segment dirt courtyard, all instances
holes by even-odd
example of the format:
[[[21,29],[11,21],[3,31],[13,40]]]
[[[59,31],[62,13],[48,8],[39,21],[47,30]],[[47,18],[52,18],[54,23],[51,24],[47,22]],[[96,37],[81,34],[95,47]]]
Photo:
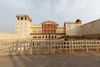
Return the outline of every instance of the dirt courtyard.
[[[100,67],[100,53],[75,53],[73,54],[59,54],[45,55],[31,55],[17,56],[0,56],[0,67]]]

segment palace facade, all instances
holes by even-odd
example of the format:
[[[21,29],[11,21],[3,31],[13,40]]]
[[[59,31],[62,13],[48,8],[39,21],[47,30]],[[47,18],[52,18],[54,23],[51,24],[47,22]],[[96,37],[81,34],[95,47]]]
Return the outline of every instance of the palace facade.
[[[39,39],[40,40],[47,39],[45,40],[50,39],[58,39],[67,35],[78,35],[76,34],[80,35],[82,33],[78,32],[81,30],[77,28],[81,25],[81,21],[79,21],[79,19],[75,22],[70,23],[72,22],[67,22],[63,25],[65,26],[58,26],[60,25],[53,21],[45,21],[39,24],[32,24],[32,19],[27,15],[17,15],[16,18],[16,27],[15,34],[17,34],[23,37],[24,38]],[[72,29],[74,30],[71,30]]]
[[[78,19],[74,22],[66,22],[65,21],[64,26],[58,26],[60,25],[53,21],[43,21],[42,23],[38,24],[32,24],[32,19],[27,15],[17,15],[16,18],[16,22],[15,33],[13,34],[4,33],[0,33],[0,39],[19,39],[23,38],[26,39],[41,40],[57,40],[61,38],[70,38],[74,37],[74,38],[86,36],[86,37],[91,36],[98,37],[98,36],[100,33],[100,27],[99,29],[100,25],[99,27],[100,23],[100,19],[90,22],[86,24],[81,25],[83,24],[82,23],[80,19]]]

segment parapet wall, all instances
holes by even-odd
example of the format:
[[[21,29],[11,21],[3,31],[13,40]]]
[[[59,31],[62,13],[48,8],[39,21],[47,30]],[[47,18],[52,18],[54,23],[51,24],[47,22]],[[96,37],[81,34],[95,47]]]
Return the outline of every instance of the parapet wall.
[[[59,53],[57,54],[68,53],[66,54],[70,53],[73,53],[82,52],[80,53],[85,52],[100,52],[100,40],[74,40],[76,41],[72,40],[74,41],[70,40],[72,41],[36,41],[22,42],[17,41],[12,43],[6,42],[0,42],[0,55],[28,55],[43,54],[55,54]]]
[[[20,39],[22,37],[20,35],[11,33],[6,33],[0,32],[0,40],[5,39]]]

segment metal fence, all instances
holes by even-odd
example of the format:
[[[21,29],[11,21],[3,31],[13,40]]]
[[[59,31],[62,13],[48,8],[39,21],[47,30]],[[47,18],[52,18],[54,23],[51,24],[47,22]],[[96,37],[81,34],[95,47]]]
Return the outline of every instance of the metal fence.
[[[64,53],[69,53],[84,52],[99,52],[100,50],[100,40],[79,40],[75,41],[35,41],[25,42],[21,42],[17,41],[12,43],[6,42],[0,42],[0,55],[16,55],[31,54],[49,54]]]

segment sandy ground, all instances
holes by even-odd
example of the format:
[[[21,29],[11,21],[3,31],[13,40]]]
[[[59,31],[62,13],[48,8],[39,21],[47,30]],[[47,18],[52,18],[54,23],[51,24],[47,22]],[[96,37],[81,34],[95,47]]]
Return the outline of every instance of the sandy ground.
[[[100,67],[100,53],[76,53],[74,54],[60,54],[46,55],[31,55],[17,56],[0,56],[0,67]]]

